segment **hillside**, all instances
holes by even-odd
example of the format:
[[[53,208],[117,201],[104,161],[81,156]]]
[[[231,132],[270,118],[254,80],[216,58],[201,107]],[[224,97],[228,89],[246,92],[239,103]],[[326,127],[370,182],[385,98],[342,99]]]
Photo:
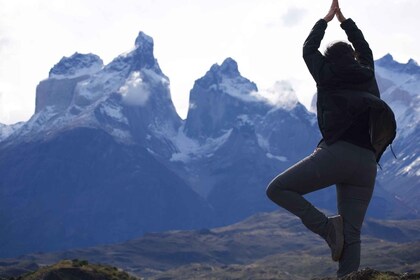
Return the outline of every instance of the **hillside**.
[[[173,231],[161,233],[149,233],[143,237],[120,244],[65,251],[56,253],[32,254],[15,259],[3,260],[0,270],[3,276],[12,270],[12,266],[4,266],[8,262],[23,263],[52,264],[64,259],[83,259],[93,263],[104,263],[121,268],[132,274],[153,279],[274,279],[305,279],[335,275],[336,264],[331,261],[327,247],[322,240],[303,227],[298,219],[284,212],[274,212],[257,214],[239,223],[224,227],[189,231]],[[369,267],[382,271],[393,271],[397,273],[420,272],[420,222],[416,220],[400,221],[383,221],[368,219],[365,224],[362,240],[362,267]],[[222,274],[224,278],[219,278]],[[246,274],[248,278],[243,278]]]
[[[97,280],[135,280],[140,278],[132,276],[125,272],[118,269],[118,268],[105,265],[94,264],[90,264],[86,261],[81,261],[76,259],[74,260],[65,260],[53,265],[41,267],[34,272],[30,272],[16,279],[23,280]]]

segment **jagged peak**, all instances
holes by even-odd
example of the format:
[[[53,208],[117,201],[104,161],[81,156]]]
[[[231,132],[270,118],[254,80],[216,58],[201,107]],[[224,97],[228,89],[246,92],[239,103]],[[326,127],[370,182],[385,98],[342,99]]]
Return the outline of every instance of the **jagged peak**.
[[[220,67],[221,72],[224,73],[235,73],[239,74],[238,66],[237,62],[233,59],[229,57],[224,60]]]
[[[407,63],[407,64],[417,66],[419,66],[417,61],[411,58],[410,58]]]
[[[154,43],[153,38],[149,36],[142,31],[140,31],[135,41],[135,46],[136,48],[149,49],[153,50]]]
[[[49,78],[72,78],[93,73],[99,71],[103,66],[103,62],[101,58],[97,55],[91,53],[83,54],[76,52],[69,57],[65,56],[61,58],[59,62],[53,66],[49,73]]]
[[[138,71],[141,69],[145,68],[149,69],[154,68],[159,74],[163,74],[159,67],[157,61],[154,56],[154,43],[153,38],[149,36],[142,31],[140,31],[135,41],[135,48],[129,52],[123,54],[119,56],[110,63],[106,68],[114,69],[118,71],[123,68],[129,63],[131,71]]]
[[[414,59],[410,58],[405,64],[400,62],[396,61],[392,55],[388,53],[388,54],[379,59],[375,62],[377,66],[385,68],[393,71],[411,74],[420,74],[420,67],[416,61]]]
[[[382,57],[383,58],[378,59],[378,61],[394,61],[394,60],[393,56],[389,53],[387,53],[387,54]]]
[[[225,59],[221,65],[217,64],[214,64],[211,68],[211,72],[215,73],[219,73],[224,76],[233,77],[240,76],[240,73],[238,69],[238,65],[236,61],[233,59],[229,57]]]

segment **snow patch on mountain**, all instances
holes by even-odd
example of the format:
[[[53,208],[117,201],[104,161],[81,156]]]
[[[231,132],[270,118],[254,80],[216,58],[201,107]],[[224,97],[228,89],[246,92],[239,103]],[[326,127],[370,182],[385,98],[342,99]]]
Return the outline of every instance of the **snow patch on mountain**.
[[[274,159],[282,162],[286,162],[288,161],[287,157],[281,156],[277,156],[270,154],[272,153],[268,153],[266,154],[267,158]]]
[[[178,133],[175,137],[171,139],[173,143],[176,148],[176,152],[172,154],[170,161],[175,162],[177,161],[186,163],[194,159],[206,157],[211,157],[214,153],[220,147],[225,143],[232,133],[232,129],[227,130],[220,137],[214,138],[207,138],[204,143],[200,143],[196,140],[189,137],[184,133],[183,127],[180,127]]]
[[[408,165],[406,166],[397,173],[397,175],[401,175],[416,176],[420,176],[420,157],[417,157],[415,160]]]
[[[256,133],[257,142],[259,147],[264,151],[266,151],[266,154],[265,154],[267,158],[277,160],[283,162],[287,162],[288,160],[288,158],[284,156],[275,155],[271,153],[270,148],[270,143],[268,139],[262,135],[258,133]]]
[[[24,122],[20,122],[15,124],[10,125],[0,124],[0,142],[4,140],[14,133],[17,130],[21,128],[24,124]]]
[[[107,106],[100,106],[99,109],[101,113],[108,116],[117,122],[122,123],[127,125],[129,124],[127,119],[124,115],[122,111],[122,107],[115,104],[107,104]]]
[[[411,135],[419,124],[420,122],[420,111],[418,107],[416,107],[412,110],[409,110],[406,105],[401,102],[392,102],[390,105],[395,114],[397,123],[398,137],[405,137]]]
[[[129,70],[129,65],[125,65],[120,71],[116,71],[107,67],[101,71],[85,81],[79,82],[75,90],[75,103],[80,106],[85,106],[92,103],[96,102],[99,98],[108,96],[113,93],[118,91],[118,90],[124,82],[124,80]]]
[[[237,119],[238,123],[240,126],[247,125],[253,126],[255,123],[253,119],[248,115],[247,114],[243,114],[238,116],[237,115]]]
[[[270,149],[270,145],[268,139],[263,136],[262,135],[257,133],[256,135],[258,144],[260,148],[261,148],[266,151],[269,151]]]

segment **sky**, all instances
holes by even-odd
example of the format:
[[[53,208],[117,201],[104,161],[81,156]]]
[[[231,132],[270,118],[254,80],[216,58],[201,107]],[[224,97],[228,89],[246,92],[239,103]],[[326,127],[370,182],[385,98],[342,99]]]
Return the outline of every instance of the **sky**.
[[[189,93],[197,79],[201,77],[216,63],[221,64],[228,56],[237,61],[241,74],[257,84],[260,90],[272,88],[277,81],[289,81],[301,102],[308,107],[316,88],[302,58],[302,45],[314,23],[328,12],[331,1],[325,0],[93,0],[0,0],[0,123],[9,124],[28,120],[34,112],[36,87],[39,82],[47,78],[50,69],[64,56],[70,56],[74,53],[93,53],[100,56],[106,64],[119,55],[132,49],[139,31],[143,31],[154,39],[154,53],[164,74],[169,77],[172,98],[179,115],[185,119],[188,109]],[[351,17],[362,30],[373,51],[375,60],[390,52],[396,60],[405,64],[410,58],[420,62],[420,37],[417,32],[420,25],[420,0],[340,0],[340,6],[344,16]],[[347,39],[335,18],[329,25],[320,49],[322,52],[330,41]]]

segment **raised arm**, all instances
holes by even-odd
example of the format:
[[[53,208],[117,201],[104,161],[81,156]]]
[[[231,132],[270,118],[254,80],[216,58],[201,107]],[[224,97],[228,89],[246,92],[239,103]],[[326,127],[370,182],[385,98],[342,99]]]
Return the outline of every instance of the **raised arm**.
[[[336,12],[336,17],[341,23],[341,28],[346,32],[348,39],[352,44],[354,48],[357,53],[359,63],[370,68],[374,69],[374,65],[373,54],[371,50],[360,29],[356,26],[355,22],[351,19],[346,19],[343,15],[339,7]]]
[[[309,35],[305,41],[303,47],[303,57],[308,69],[313,77],[317,84],[320,82],[320,76],[321,70],[325,64],[325,58],[318,49],[323,38],[327,27],[327,23],[324,19],[320,19],[320,20],[316,22]]]
[[[327,14],[324,18],[319,20],[312,29],[309,35],[304,43],[303,50],[303,57],[308,68],[316,83],[319,83],[321,70],[325,63],[325,59],[323,55],[319,51],[320,44],[324,36],[327,27],[327,23],[331,21],[335,17],[336,13],[339,8],[338,4],[338,0],[333,0],[329,10]]]

